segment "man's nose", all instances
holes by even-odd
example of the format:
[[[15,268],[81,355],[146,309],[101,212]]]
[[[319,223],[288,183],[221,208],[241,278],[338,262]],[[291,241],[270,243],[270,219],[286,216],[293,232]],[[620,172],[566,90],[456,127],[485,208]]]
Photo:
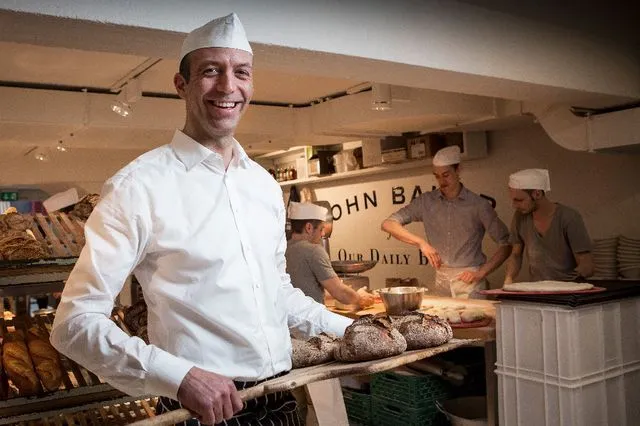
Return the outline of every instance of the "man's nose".
[[[235,82],[235,77],[231,71],[226,71],[221,73],[218,79],[217,85],[216,86],[216,90],[222,93],[229,94],[234,92],[236,87]]]

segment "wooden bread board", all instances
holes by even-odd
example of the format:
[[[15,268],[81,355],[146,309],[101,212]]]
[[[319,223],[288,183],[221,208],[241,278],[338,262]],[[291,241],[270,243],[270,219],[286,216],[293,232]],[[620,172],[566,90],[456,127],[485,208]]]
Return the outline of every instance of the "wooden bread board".
[[[340,362],[336,361],[315,366],[291,370],[288,374],[262,383],[256,386],[239,391],[239,394],[243,401],[250,400],[266,394],[290,390],[310,383],[344,376],[363,375],[376,373],[388,370],[461,347],[476,342],[476,339],[454,339],[440,346],[426,349],[409,351],[392,357],[368,361],[349,363]],[[144,426],[168,426],[191,419],[194,415],[188,409],[180,409],[154,417],[133,423],[131,425]]]

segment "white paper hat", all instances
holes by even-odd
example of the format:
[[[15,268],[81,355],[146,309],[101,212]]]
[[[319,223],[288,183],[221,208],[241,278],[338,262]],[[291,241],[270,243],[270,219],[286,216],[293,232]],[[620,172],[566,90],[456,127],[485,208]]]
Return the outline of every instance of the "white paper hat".
[[[291,202],[289,208],[289,215],[290,219],[295,220],[317,220],[326,221],[327,217],[328,210],[324,207],[311,203],[305,203]]]
[[[550,191],[550,179],[548,170],[544,169],[525,169],[510,175],[509,180],[509,187],[515,189],[535,189],[539,190]]]
[[[450,165],[459,164],[461,160],[461,155],[459,146],[455,145],[440,149],[435,155],[432,162],[433,166],[446,166]]]
[[[179,60],[180,62],[189,53],[198,49],[203,48],[215,47],[222,48],[232,48],[246,51],[252,54],[252,50],[249,43],[243,26],[238,17],[234,12],[229,15],[215,19],[189,33],[183,43]]]

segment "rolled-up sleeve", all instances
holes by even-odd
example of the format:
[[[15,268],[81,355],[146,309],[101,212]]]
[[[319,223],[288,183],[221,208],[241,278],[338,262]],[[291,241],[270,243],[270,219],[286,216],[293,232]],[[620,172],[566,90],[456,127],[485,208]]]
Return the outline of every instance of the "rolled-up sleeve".
[[[398,222],[402,225],[406,225],[413,222],[422,222],[424,209],[422,205],[423,201],[423,197],[418,197],[409,204],[407,206],[403,207],[388,217],[388,219]]]
[[[279,299],[283,301],[283,305],[287,312],[287,317],[288,327],[294,329],[305,337],[310,337],[323,332],[333,333],[339,337],[343,337],[345,329],[354,321],[346,317],[330,312],[326,307],[307,296],[299,289],[292,286],[290,278],[286,271],[286,262],[285,253],[287,244],[284,230],[285,220],[284,208],[279,213],[279,222],[281,225],[282,233],[276,254],[277,265],[281,280],[279,291]]]
[[[493,240],[499,245],[510,245],[509,238],[509,230],[506,225],[498,216],[496,212],[489,203],[484,203],[480,209],[480,219],[486,231]]]
[[[110,318],[116,296],[120,293],[126,279],[143,257],[146,242],[149,236],[150,222],[144,197],[128,179],[116,176],[105,185],[102,198],[85,224],[85,245],[74,268],[67,281],[56,314],[51,335],[51,342],[56,349],[101,377],[118,389],[130,395],[159,395],[176,399],[180,383],[193,365],[135,337],[129,337]]]

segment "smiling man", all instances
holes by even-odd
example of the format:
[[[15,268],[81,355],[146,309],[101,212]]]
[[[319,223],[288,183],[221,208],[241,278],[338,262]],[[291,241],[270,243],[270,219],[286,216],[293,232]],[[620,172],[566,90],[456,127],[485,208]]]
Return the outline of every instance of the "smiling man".
[[[286,373],[291,368],[289,326],[308,337],[324,331],[341,335],[352,320],[331,313],[293,287],[285,268],[285,210],[281,189],[265,169],[251,161],[233,134],[253,95],[253,53],[237,15],[233,14],[214,20],[190,33],[184,42],[180,59],[180,72],[174,76],[175,89],[186,105],[185,128],[176,131],[171,142],[139,157],[106,182],[101,199],[85,225],[86,244],[66,284],[56,316],[51,339],[57,349],[130,395],[159,395],[158,413],[185,406],[198,415],[186,424],[265,425],[300,425],[294,397],[286,391],[242,403],[237,390]],[[140,282],[148,309],[148,333],[150,344],[124,333],[110,319],[114,301],[131,272]]]
[[[463,298],[479,298],[478,291],[487,288],[486,276],[501,265],[510,256],[511,246],[508,241],[509,235],[506,225],[501,221],[488,201],[466,188],[460,181],[460,149],[456,145],[439,150],[433,158],[433,174],[439,185],[438,189],[421,195],[389,217],[382,224],[382,230],[399,240],[417,247],[436,270],[435,289],[436,295]],[[486,231],[499,247],[489,260],[482,251],[482,242]],[[412,233],[404,227],[411,222],[423,222],[426,239]]]

